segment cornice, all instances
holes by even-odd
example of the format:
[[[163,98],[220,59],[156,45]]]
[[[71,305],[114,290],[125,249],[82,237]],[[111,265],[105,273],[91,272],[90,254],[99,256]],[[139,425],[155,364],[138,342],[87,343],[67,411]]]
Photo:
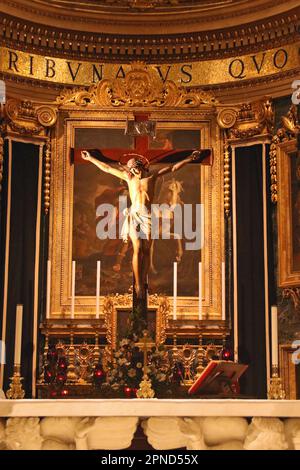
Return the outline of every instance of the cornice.
[[[2,24],[2,34],[1,43],[9,47],[35,53],[57,57],[85,60],[89,59],[106,62],[126,62],[138,58],[148,63],[206,60],[210,59],[236,56],[282,46],[296,41],[299,36],[297,29],[300,9],[296,8],[284,15],[266,19],[260,22],[237,27],[205,32],[152,36],[141,35],[99,34],[77,32],[39,25],[6,15],[0,13],[0,24]]]
[[[197,31],[214,31],[215,29],[261,21],[269,17],[283,14],[299,6],[299,2],[295,0],[251,0],[244,0],[236,1],[231,7],[221,2],[210,6],[201,6],[202,2],[194,7],[189,7],[180,11],[170,7],[164,11],[154,10],[144,12],[138,11],[128,11],[118,12],[112,6],[104,11],[97,11],[90,8],[81,9],[80,5],[73,9],[69,7],[56,7],[52,4],[43,0],[36,1],[32,0],[2,0],[0,11],[21,18],[48,26],[57,26],[65,29],[97,33],[100,27],[104,33],[135,34],[142,32],[146,35],[159,34],[163,31],[167,34]]]

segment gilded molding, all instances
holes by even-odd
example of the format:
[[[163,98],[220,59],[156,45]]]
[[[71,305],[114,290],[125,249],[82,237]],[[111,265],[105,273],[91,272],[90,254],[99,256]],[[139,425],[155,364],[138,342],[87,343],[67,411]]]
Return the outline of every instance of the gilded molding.
[[[251,103],[243,103],[236,108],[230,107],[225,107],[218,111],[217,122],[224,133],[224,151],[223,164],[224,210],[226,218],[230,215],[231,203],[231,175],[230,171],[231,163],[229,144],[238,139],[247,139],[256,135],[269,134],[273,131],[274,123],[274,113],[270,97],[265,97],[260,100],[255,101]]]
[[[50,202],[50,193],[51,171],[51,141],[50,136],[47,141],[45,146],[44,161],[44,210],[45,214],[49,214]]]
[[[109,62],[113,61],[126,62],[131,61],[138,54],[141,60],[152,62],[158,59],[165,62],[186,60],[222,58],[230,56],[242,55],[249,52],[256,52],[282,46],[286,44],[296,42],[299,35],[297,31],[298,17],[297,11],[295,9],[274,17],[267,17],[254,23],[248,23],[247,28],[242,24],[237,24],[230,28],[226,28],[195,32],[165,35],[159,34],[132,34],[136,26],[129,28],[127,33],[103,33],[84,31],[79,27],[77,31],[67,29],[60,29],[53,26],[34,23],[30,21],[8,15],[0,12],[0,21],[2,25],[2,42],[7,46],[25,51],[44,54],[46,56],[76,58],[89,58]],[[181,24],[185,23],[181,19]]]
[[[218,86],[222,84],[250,81],[266,77],[278,76],[282,77],[289,71],[295,73],[299,60],[298,52],[300,41],[298,40],[291,44],[287,44],[283,47],[260,50],[257,54],[252,52],[244,55],[223,56],[215,60],[200,60],[197,54],[192,61],[187,63],[181,55],[181,60],[177,61],[172,59],[171,64],[163,65],[158,61],[148,60],[138,63],[150,63],[159,79],[164,83],[169,80],[173,81],[179,86],[191,89],[197,86],[204,87]],[[13,76],[53,83],[55,88],[57,83],[70,87],[80,87],[92,86],[105,79],[112,81],[117,78],[125,79],[130,69],[131,60],[127,56],[126,61],[118,62],[111,60],[106,63],[96,56],[91,61],[84,56],[84,60],[80,59],[69,60],[65,57],[58,57],[55,53],[50,57],[49,52],[42,54],[21,50],[19,45],[13,50],[7,45],[0,45],[0,73],[6,76]],[[135,59],[139,55],[135,52]]]
[[[277,181],[277,152],[276,148],[278,141],[278,139],[273,137],[270,147],[269,157],[270,173],[270,177],[271,187],[270,185],[271,199],[272,203],[277,203],[278,198]]]
[[[217,117],[217,122],[219,126],[223,129],[228,129],[234,126],[236,122],[237,118],[237,110],[234,108],[224,108],[219,111]]]
[[[111,349],[115,349],[117,346],[117,310],[122,309],[131,309],[132,305],[132,293],[126,294],[117,294],[104,297],[103,306],[104,322],[106,330],[106,339]],[[167,296],[154,294],[149,296],[148,303],[148,308],[156,308],[156,344],[159,345],[164,343],[166,339],[166,331],[169,325],[169,317],[171,310],[170,302]]]
[[[250,103],[243,103],[237,112],[237,118],[235,124],[228,130],[229,138],[230,140],[241,139],[246,139],[257,135],[268,134],[272,133],[274,126],[274,120],[275,118],[271,98],[265,97],[261,99]]]
[[[224,209],[226,217],[230,216],[231,202],[231,173],[230,169],[231,165],[231,159],[229,147],[227,141],[225,141],[224,146],[224,164],[223,162],[224,170],[223,176],[224,194]]]
[[[44,127],[49,128],[47,127],[51,127],[56,123],[57,117],[57,112],[55,108],[47,105],[43,105],[36,108],[36,117],[38,122]]]
[[[180,0],[125,0],[125,2],[122,0],[118,0],[113,3],[119,5],[124,8],[124,6],[130,9],[134,9],[143,11],[146,10],[154,9],[157,7],[165,7],[177,5],[180,3]],[[109,0],[104,2],[105,4],[110,5],[110,4]]]
[[[238,111],[234,108],[227,107],[229,108],[224,108],[219,111],[217,117],[217,122],[220,128],[223,129],[224,140],[223,149],[223,199],[225,216],[227,217],[230,215],[231,203],[231,162],[230,147],[228,143],[228,130],[236,124],[237,119],[238,115]]]
[[[169,316],[171,312],[171,306],[169,300],[167,296],[154,294],[149,296],[148,301],[150,307],[157,307],[156,322],[156,344],[161,344],[165,343],[166,339],[166,331],[169,325]]]
[[[114,336],[114,333],[116,329],[116,313],[113,296],[107,296],[104,298],[103,305],[104,323],[106,330],[106,336],[107,342],[112,348],[114,343],[115,345],[116,339]]]
[[[218,22],[231,21],[234,31],[240,24],[246,37],[252,32],[251,23],[244,29],[240,16],[251,15],[254,22],[253,31],[256,36],[260,29],[254,29],[262,23],[265,29],[274,24],[281,29],[283,23],[291,23],[295,16],[298,8],[286,6],[277,16],[268,17],[269,8],[274,7],[274,0],[255,0],[250,4],[244,1],[236,2],[232,9],[222,2],[214,2],[208,7],[202,2],[194,7],[189,6],[182,9],[168,7],[167,10],[144,12],[139,11],[133,12],[126,6],[118,9],[118,5],[111,5],[107,8],[97,4],[97,8],[93,4],[93,8],[85,2],[83,11],[78,6],[74,11],[68,6],[62,5],[58,8],[49,8],[49,3],[45,0],[38,0],[39,9],[23,0],[4,0],[7,7],[2,10],[8,14],[13,9],[17,9],[18,18],[24,18],[29,21],[33,15],[41,16],[49,26],[56,26],[57,22],[66,22],[66,29],[70,21],[77,26],[77,31],[90,30],[99,31],[99,26],[108,31],[116,31],[121,30],[121,34],[128,34],[144,23],[144,27],[151,35],[151,30],[165,28],[167,32],[171,26],[173,32],[175,26],[180,32],[184,31],[183,25],[192,30],[203,30],[203,25],[209,22],[211,27]],[[287,4],[287,0],[277,0],[276,5]],[[208,26],[208,30],[213,29]]]
[[[85,106],[91,104],[108,107],[153,107],[157,108],[168,107],[179,107],[181,108],[192,107],[196,108],[203,104],[212,106],[217,102],[212,93],[201,90],[196,92],[191,91],[184,87],[179,87],[172,81],[168,80],[164,82],[160,79],[154,68],[141,62],[135,62],[131,64],[131,70],[127,73],[124,78],[118,78],[110,80],[103,80],[96,85],[91,86],[87,91],[85,88],[76,88],[72,90],[66,90],[61,93],[56,102],[58,106],[67,105]]]
[[[13,131],[23,135],[40,136],[45,135],[46,128],[55,124],[56,120],[56,111],[54,107],[45,105],[45,106],[36,105],[36,104],[30,101],[25,101],[14,99],[9,99],[4,108],[4,116],[9,128]]]
[[[271,200],[275,205],[278,200],[277,173],[277,145],[285,141],[293,139],[299,131],[299,124],[297,116],[297,105],[292,105],[289,110],[286,116],[282,116],[281,119],[283,126],[278,129],[276,133],[273,137],[270,147],[269,157],[271,184],[270,191],[271,189]]]

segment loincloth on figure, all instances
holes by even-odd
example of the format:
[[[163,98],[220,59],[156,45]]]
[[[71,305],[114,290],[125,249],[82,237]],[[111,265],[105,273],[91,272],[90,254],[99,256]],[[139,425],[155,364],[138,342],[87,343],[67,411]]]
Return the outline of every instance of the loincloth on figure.
[[[124,242],[127,243],[129,238],[142,239],[146,239],[149,241],[151,237],[151,213],[145,208],[131,206],[129,209],[125,209],[123,213],[125,217],[122,227],[121,232],[121,236]]]

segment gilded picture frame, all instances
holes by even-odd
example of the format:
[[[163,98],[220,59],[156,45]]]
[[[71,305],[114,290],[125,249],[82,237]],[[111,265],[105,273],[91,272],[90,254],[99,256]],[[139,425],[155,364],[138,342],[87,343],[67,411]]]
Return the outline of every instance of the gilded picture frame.
[[[126,336],[126,332],[129,325],[128,321],[131,314],[131,297],[130,293],[125,295],[117,295],[104,297],[103,302],[103,310],[104,320],[107,332],[106,337],[109,350],[112,351],[116,349],[121,339]],[[150,337],[156,344],[158,346],[164,343],[166,339],[166,331],[169,321],[170,307],[170,302],[166,296],[162,296],[150,295],[148,301],[148,307],[147,318]]]
[[[72,220],[74,168],[70,159],[70,149],[74,147],[75,128],[108,127],[125,130],[127,119],[134,119],[135,109],[110,109],[88,104],[84,107],[67,104],[60,107],[52,144],[52,166],[49,252],[52,263],[51,280],[51,318],[58,318],[70,315],[71,303],[71,273],[73,220]],[[171,108],[164,109],[150,108],[146,111],[157,124],[157,128],[170,129],[179,128],[186,129],[198,129],[201,133],[201,145],[205,148],[212,147],[214,155],[214,166],[201,166],[201,201],[205,206],[205,223],[204,246],[202,251],[203,273],[203,291],[202,296],[203,318],[214,320],[221,319],[221,287],[221,264],[224,257],[223,178],[222,162],[223,156],[223,147],[222,132],[215,119],[215,108],[210,105],[203,105],[192,109]],[[198,318],[199,302],[198,297],[179,297],[177,301],[177,318]],[[75,305],[75,316],[95,315],[96,301],[95,296],[76,296]],[[104,297],[100,298],[100,315],[102,315]],[[168,298],[172,304],[172,297]]]
[[[300,228],[298,223],[300,211],[300,172],[297,177],[297,168],[299,165],[297,154],[296,138],[279,144],[277,150],[278,206],[278,283],[279,287],[283,287],[300,286]]]

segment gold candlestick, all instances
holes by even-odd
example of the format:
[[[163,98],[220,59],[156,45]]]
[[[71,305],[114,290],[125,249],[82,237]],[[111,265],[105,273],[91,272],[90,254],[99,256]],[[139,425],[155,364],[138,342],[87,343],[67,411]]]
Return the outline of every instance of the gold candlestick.
[[[77,382],[78,378],[76,372],[75,363],[74,365],[75,357],[74,339],[74,335],[72,331],[71,330],[70,337],[70,343],[68,351],[68,357],[67,378],[67,384],[73,384]]]
[[[204,358],[205,352],[203,348],[203,339],[202,334],[199,334],[199,342],[198,349],[197,353],[198,365],[196,369],[196,375],[194,380],[200,377],[204,369]]]
[[[41,369],[39,380],[40,385],[45,383],[44,372],[45,374],[45,369],[47,362],[47,358],[49,350],[49,336],[48,332],[46,332],[45,337],[45,342],[43,356],[43,363]]]
[[[278,367],[277,365],[273,365],[272,368],[272,376],[269,382],[268,393],[268,399],[277,400],[284,400],[286,397],[285,391],[284,391],[281,378],[280,379]]]
[[[93,354],[93,362],[94,366],[97,366],[99,364],[100,360],[100,356],[99,339],[99,335],[97,332],[95,335],[95,342]]]
[[[22,383],[23,378],[21,376],[20,369],[20,365],[18,364],[14,364],[14,370],[13,375],[10,379],[10,384],[9,389],[6,393],[6,397],[9,399],[23,399],[25,395],[25,391],[23,390]]]

